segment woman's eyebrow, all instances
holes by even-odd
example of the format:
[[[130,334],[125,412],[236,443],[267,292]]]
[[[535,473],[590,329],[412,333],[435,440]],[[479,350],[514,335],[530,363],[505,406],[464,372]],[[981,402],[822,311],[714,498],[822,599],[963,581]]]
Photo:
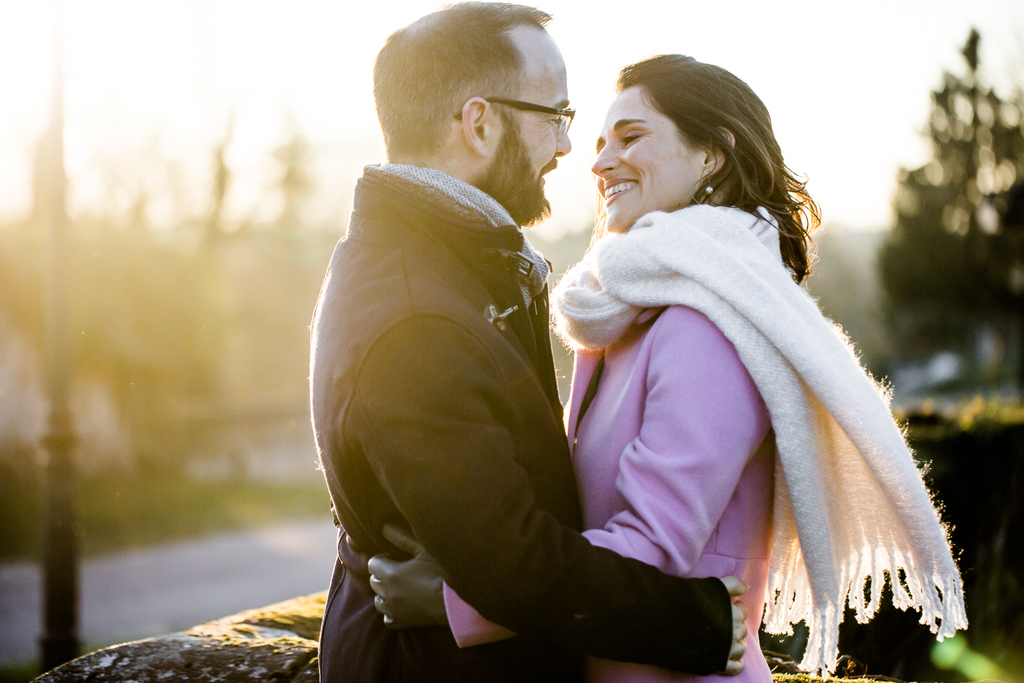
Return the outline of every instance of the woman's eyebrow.
[[[613,124],[613,130],[617,131],[624,127],[634,123],[645,123],[644,119],[622,119]]]

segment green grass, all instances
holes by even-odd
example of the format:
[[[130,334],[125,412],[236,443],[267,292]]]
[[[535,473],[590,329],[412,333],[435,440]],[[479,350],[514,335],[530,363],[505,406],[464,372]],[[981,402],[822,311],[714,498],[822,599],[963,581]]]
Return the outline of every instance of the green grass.
[[[37,677],[40,674],[38,665],[34,664],[26,664],[18,666],[6,666],[0,667],[0,683],[26,683]]]
[[[323,482],[277,484],[250,482],[200,482],[185,478],[148,476],[85,480],[78,483],[78,501],[80,548],[85,556],[206,535],[217,532],[262,526],[278,520],[329,516],[329,499]],[[42,547],[41,505],[42,493],[39,486],[22,485],[17,487],[4,486],[0,496],[0,560],[38,558]]]

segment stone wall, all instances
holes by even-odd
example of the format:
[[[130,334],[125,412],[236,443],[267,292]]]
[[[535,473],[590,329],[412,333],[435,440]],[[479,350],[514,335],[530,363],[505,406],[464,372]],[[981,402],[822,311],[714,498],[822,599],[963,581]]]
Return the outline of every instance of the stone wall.
[[[59,683],[86,681],[153,683],[167,681],[205,683],[318,683],[317,640],[327,592],[323,592],[231,616],[181,632],[114,646],[86,655],[53,670],[36,679],[39,683]]]
[[[327,591],[227,617],[181,632],[114,646],[86,655],[53,670],[36,679],[36,683],[64,683],[86,681],[118,683],[180,683],[318,683],[317,641]],[[823,683],[822,679],[789,673],[775,673],[773,683]],[[843,683],[879,683],[865,678],[846,678]]]

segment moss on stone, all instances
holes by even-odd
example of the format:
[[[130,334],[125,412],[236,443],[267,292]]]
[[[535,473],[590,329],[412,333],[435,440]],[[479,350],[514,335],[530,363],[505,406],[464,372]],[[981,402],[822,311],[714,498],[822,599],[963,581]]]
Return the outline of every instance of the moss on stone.
[[[327,593],[319,593],[244,612],[212,622],[201,624],[187,631],[120,645],[86,655],[36,679],[46,683],[61,683],[96,678],[111,681],[134,681],[138,683],[159,683],[167,679],[200,683],[252,683],[267,681],[286,683],[316,683],[318,678],[316,654],[318,633]]]
[[[774,683],[823,683],[823,679],[805,674],[778,673],[772,675]],[[839,678],[833,677],[829,681],[845,683],[879,683],[877,679],[863,678]]]
[[[303,638],[317,641],[327,596],[327,591],[285,601],[257,609],[247,611],[222,619],[215,623],[226,624],[247,624],[290,631]]]

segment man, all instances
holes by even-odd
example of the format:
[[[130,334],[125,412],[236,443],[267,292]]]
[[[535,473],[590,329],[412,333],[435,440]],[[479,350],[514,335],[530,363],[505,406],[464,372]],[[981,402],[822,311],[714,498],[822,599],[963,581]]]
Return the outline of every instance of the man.
[[[556,387],[548,333],[547,264],[526,242],[516,224],[529,225],[547,214],[543,177],[569,149],[566,71],[559,51],[543,27],[551,17],[538,10],[517,5],[465,3],[429,15],[390,36],[375,64],[374,92],[390,164],[367,167],[356,188],[352,220],[331,261],[314,317],[311,357],[311,393],[313,424],[321,462],[342,532],[320,640],[321,677],[326,681],[434,680],[529,681],[581,680],[583,653],[707,674],[725,668],[733,641],[734,618],[727,589],[719,579],[680,579],[590,545],[580,534],[580,513]],[[446,625],[390,631],[376,612],[366,564],[372,554],[402,554],[381,532],[390,522],[410,531],[437,560],[446,584],[488,619],[516,631],[514,638],[460,650]]]

